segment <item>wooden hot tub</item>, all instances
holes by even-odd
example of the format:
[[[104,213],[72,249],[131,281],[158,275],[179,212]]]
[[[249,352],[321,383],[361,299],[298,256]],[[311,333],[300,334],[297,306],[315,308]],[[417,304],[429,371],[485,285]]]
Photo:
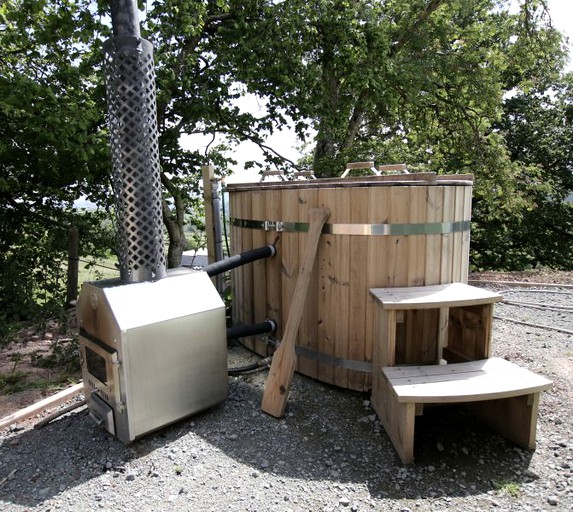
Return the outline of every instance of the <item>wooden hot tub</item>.
[[[332,211],[322,234],[297,341],[297,371],[324,382],[364,392],[370,388],[375,305],[369,294],[370,287],[418,286],[467,281],[469,253],[471,206],[473,175],[440,175],[421,173],[342,179],[324,179],[229,185],[232,254],[236,254],[259,246],[276,243],[277,256],[232,270],[233,324],[262,322],[269,317],[279,323],[276,338],[280,340],[287,318],[304,250],[310,209],[321,206],[327,207]],[[246,340],[247,346],[263,356],[272,350],[260,336]],[[429,322],[423,315],[405,319],[405,322]],[[429,362],[435,354],[417,354]]]

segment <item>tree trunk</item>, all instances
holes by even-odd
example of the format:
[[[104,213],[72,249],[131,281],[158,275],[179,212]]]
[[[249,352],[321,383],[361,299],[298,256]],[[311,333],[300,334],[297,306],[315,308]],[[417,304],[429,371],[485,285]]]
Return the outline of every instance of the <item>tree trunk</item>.
[[[327,123],[322,119],[320,125],[313,157],[313,168],[314,172],[317,177],[327,177],[332,176],[333,170],[329,168],[332,161],[336,155],[335,142],[334,137],[331,136],[328,129],[324,127]]]
[[[324,54],[322,58],[322,76],[323,80],[326,105],[325,111],[320,118],[313,159],[313,169],[316,176],[321,177],[330,177],[338,174],[335,164],[335,160],[337,153],[337,137],[333,128],[339,120],[340,80],[333,65],[334,61],[334,49],[336,45],[336,41],[332,39],[327,27],[319,27],[324,37]]]
[[[171,181],[164,173],[161,173],[161,181],[163,185],[170,194],[173,200],[173,210],[170,206],[164,196],[162,199],[162,205],[163,221],[167,231],[168,237],[168,245],[167,264],[168,268],[175,268],[180,266],[183,252],[188,246],[184,231],[185,223],[185,203],[182,197],[182,193]]]
[[[369,93],[367,89],[363,89],[360,94],[353,109],[353,113],[349,122],[344,143],[343,150],[347,151],[351,149],[362,125],[364,118],[364,114],[366,110],[366,102],[368,101]]]
[[[168,243],[167,264],[168,268],[175,268],[181,265],[182,254],[187,248],[187,242],[184,231],[184,223],[180,222],[176,204],[175,209],[175,213],[171,211],[169,205],[165,199],[162,200],[163,219],[168,235]]]

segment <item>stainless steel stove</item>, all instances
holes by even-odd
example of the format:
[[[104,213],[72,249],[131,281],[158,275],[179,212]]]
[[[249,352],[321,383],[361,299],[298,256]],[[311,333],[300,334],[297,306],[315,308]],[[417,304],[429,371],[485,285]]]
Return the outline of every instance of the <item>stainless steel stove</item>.
[[[80,352],[85,393],[91,417],[108,431],[127,444],[147,433],[213,406],[227,398],[227,351],[224,303],[206,273],[179,270],[160,280],[127,284],[118,279],[83,284],[78,304],[78,312],[80,323]]]

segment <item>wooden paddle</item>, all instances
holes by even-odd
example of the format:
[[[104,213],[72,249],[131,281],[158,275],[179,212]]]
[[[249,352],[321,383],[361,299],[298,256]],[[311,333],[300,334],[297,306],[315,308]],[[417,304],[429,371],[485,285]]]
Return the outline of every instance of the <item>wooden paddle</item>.
[[[278,418],[283,417],[296,363],[295,342],[303,312],[305,301],[317,251],[319,239],[324,225],[330,214],[330,210],[324,207],[310,210],[310,224],[306,242],[305,254],[301,265],[292,300],[291,305],[282,340],[274,353],[268,377],[265,386],[261,408],[266,413]]]

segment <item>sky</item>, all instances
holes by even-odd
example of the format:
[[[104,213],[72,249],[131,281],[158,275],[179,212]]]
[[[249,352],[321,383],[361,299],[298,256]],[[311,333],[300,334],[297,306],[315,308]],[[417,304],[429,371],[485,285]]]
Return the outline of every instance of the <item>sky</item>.
[[[570,52],[573,52],[572,42],[573,38],[573,0],[548,0],[548,6],[553,25],[570,39],[569,44]],[[573,64],[570,57],[568,68],[569,70],[573,70]]]
[[[573,52],[573,0],[546,0],[553,25],[569,38],[570,57],[567,69],[573,72],[573,62],[571,56]],[[227,178],[227,183],[240,182],[254,182],[259,181],[260,177],[257,170],[244,170],[243,166],[245,161],[262,159],[262,152],[254,143],[244,142],[236,149],[233,156],[239,162],[234,170],[234,174]],[[283,130],[268,138],[266,144],[276,150],[283,156],[294,161],[298,160],[301,154],[296,137],[291,130]],[[202,140],[200,135],[186,140],[185,145],[189,144],[196,149],[205,150],[205,144],[210,141],[210,137]],[[263,107],[254,97],[244,101],[244,108],[253,113],[260,111]]]

